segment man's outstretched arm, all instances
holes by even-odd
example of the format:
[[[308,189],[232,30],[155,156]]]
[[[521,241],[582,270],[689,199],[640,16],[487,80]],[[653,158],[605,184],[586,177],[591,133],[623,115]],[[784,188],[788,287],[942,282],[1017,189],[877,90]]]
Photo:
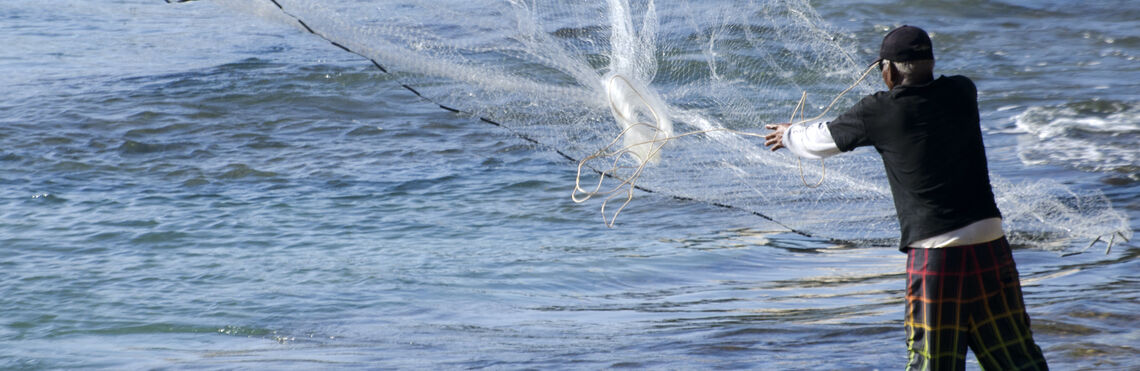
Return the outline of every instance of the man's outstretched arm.
[[[793,125],[787,123],[766,125],[765,128],[773,131],[765,136],[765,146],[771,147],[772,152],[784,147],[797,156],[808,159],[822,159],[840,153],[826,122],[821,122],[798,124]]]

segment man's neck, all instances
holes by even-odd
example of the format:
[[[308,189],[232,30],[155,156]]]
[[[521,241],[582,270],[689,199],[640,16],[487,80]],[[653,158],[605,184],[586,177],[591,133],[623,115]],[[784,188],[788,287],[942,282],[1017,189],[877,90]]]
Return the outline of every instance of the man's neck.
[[[927,84],[933,80],[933,73],[916,76],[905,76],[901,82],[896,86],[911,86]]]

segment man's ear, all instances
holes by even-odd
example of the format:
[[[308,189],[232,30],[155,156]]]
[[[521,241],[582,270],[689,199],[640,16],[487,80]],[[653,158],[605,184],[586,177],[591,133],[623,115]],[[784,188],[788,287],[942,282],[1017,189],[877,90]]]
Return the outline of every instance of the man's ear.
[[[892,71],[894,64],[883,61],[882,71],[882,75],[883,81],[889,90],[893,88],[895,84],[894,79],[894,75],[897,74],[897,71]]]
[[[891,63],[886,63],[884,70],[884,81],[888,84],[888,89],[892,89],[901,83],[903,79],[900,73],[893,62],[889,62]]]

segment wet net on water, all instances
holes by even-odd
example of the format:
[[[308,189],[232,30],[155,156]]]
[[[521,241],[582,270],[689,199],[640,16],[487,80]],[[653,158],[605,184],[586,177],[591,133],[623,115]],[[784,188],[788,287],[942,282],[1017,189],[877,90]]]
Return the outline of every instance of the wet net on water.
[[[515,134],[580,164],[580,182],[566,186],[576,199],[603,209],[603,221],[620,227],[619,206],[629,206],[622,218],[637,218],[635,189],[744,210],[799,234],[838,241],[890,245],[897,243],[897,221],[881,162],[873,150],[864,149],[829,158],[824,165],[798,161],[786,151],[769,152],[757,137],[768,123],[786,122],[803,96],[802,116],[820,115],[846,87],[853,90],[833,103],[832,118],[863,95],[882,88],[874,78],[862,80],[868,62],[856,55],[856,40],[831,28],[806,1],[525,1],[382,1],[215,0],[229,9],[296,26],[366,59],[410,91],[446,109],[506,128]],[[1093,242],[1132,238],[1126,215],[1113,209],[1106,196],[1094,190],[1077,190],[1045,180],[1009,180],[991,171],[992,182],[1011,242],[1061,251]],[[825,179],[819,187],[805,187],[805,179]]]

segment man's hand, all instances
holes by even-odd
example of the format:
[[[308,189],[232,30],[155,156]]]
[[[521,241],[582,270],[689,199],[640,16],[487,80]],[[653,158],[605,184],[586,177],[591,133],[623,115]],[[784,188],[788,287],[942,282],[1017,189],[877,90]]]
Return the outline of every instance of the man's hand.
[[[765,136],[765,145],[770,147],[771,151],[775,151],[781,148],[785,148],[783,139],[788,128],[792,124],[788,123],[782,123],[778,124],[770,124],[765,126],[766,129],[774,131]]]

